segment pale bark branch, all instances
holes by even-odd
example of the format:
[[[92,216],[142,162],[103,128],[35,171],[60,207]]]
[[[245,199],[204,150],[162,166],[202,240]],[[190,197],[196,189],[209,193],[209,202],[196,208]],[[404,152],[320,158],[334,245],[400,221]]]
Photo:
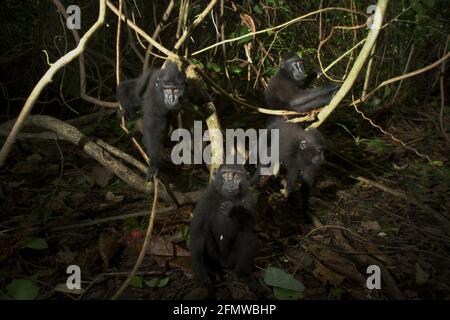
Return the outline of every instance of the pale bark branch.
[[[14,126],[6,140],[0,151],[0,167],[2,167],[16,139],[18,134],[22,128],[27,117],[30,113],[40,94],[46,86],[47,84],[51,82],[54,75],[63,67],[80,55],[84,50],[89,40],[99,27],[104,23],[105,15],[105,0],[99,0],[99,13],[97,21],[94,24],[83,36],[80,40],[76,48],[66,54],[57,61],[53,63],[34,88],[21,111]]]
[[[377,4],[377,11],[379,14],[378,18],[374,19],[371,30],[364,45],[355,62],[348,76],[341,87],[333,98],[329,105],[322,109],[318,115],[318,121],[314,122],[310,127],[317,127],[321,125],[334,110],[342,100],[346,94],[350,91],[371,52],[373,47],[380,32],[387,5],[389,1],[387,0],[379,0]]]

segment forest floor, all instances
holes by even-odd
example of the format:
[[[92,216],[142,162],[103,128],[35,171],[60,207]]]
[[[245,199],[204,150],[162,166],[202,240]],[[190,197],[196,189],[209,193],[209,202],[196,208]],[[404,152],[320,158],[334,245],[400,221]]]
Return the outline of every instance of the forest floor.
[[[449,154],[442,138],[430,134],[432,125],[405,122],[393,124],[388,130],[414,146],[427,145],[420,151],[443,163],[434,166],[426,165],[418,156],[399,145],[392,145],[382,152],[369,143],[357,145],[355,139],[335,134],[329,140],[328,160],[319,177],[310,204],[314,217],[314,225],[305,224],[298,207],[287,207],[280,189],[273,185],[258,195],[259,213],[257,231],[260,249],[257,254],[255,276],[259,287],[256,293],[237,281],[228,273],[208,290],[196,290],[186,241],[193,204],[157,214],[152,242],[137,277],[121,297],[125,299],[181,299],[187,296],[221,299],[274,299],[273,288],[264,283],[264,268],[274,265],[292,275],[305,286],[304,299],[450,299],[450,183]],[[39,299],[108,299],[115,293],[135,263],[148,219],[151,202],[141,192],[136,192],[89,157],[78,147],[67,142],[25,140],[17,143],[0,175],[0,200],[1,204],[0,227],[0,293],[5,294],[7,286],[13,279],[34,278],[39,288]],[[200,190],[206,186],[209,173],[201,165],[168,170],[167,181],[184,191]],[[63,289],[67,279],[66,266],[75,264],[81,267],[83,294],[73,294]],[[366,284],[369,265],[379,265],[382,275],[381,290],[368,290]],[[102,139],[124,150],[132,147],[125,135],[118,140]],[[39,247],[37,239],[44,239],[49,248]],[[168,205],[160,202],[158,211]],[[135,150],[127,150],[137,157]]]

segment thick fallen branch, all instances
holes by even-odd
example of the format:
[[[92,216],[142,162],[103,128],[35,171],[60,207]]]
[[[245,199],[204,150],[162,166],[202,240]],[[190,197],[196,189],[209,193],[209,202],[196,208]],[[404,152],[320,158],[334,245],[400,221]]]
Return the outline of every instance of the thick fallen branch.
[[[137,167],[142,171],[142,164],[137,160],[114,147],[107,144],[101,140],[91,140],[82,133],[75,127],[65,122],[49,116],[37,115],[30,115],[24,122],[25,127],[31,125],[50,130],[46,132],[31,133],[23,132],[18,135],[19,139],[29,138],[52,139],[59,139],[68,141],[81,147],[85,152],[111,171],[122,180],[134,188],[148,194],[152,192],[152,184],[146,183],[145,179],[131,170],[112,155],[113,154]],[[177,202],[181,205],[189,203],[195,203],[199,197],[199,191],[184,193],[174,193]],[[159,181],[160,189],[159,194],[162,199],[170,203],[174,202],[173,197],[168,193],[167,188]],[[9,122],[0,125],[0,135],[8,135],[9,132],[8,127]]]

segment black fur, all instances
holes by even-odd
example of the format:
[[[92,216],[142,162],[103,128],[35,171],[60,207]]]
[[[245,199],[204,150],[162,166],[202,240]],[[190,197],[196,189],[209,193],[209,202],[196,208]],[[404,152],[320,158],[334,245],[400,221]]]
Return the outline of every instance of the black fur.
[[[190,227],[190,247],[192,256],[193,266],[199,286],[204,284],[209,280],[208,272],[217,271],[223,268],[233,269],[237,275],[246,278],[250,276],[253,265],[253,259],[256,253],[256,236],[254,232],[256,212],[254,201],[249,191],[249,187],[246,170],[240,165],[222,165],[215,173],[212,181],[195,208]]]
[[[180,109],[185,99],[195,95],[189,93],[187,79],[174,62],[168,62],[165,68],[148,72],[138,78],[122,81],[119,85],[116,93],[117,97],[125,112],[125,117],[130,120],[134,120],[136,116],[135,110],[138,106],[142,106],[143,112],[143,139],[144,145],[150,158],[150,166],[146,177],[150,179],[157,173],[160,167],[160,161],[159,149],[162,141],[167,131],[169,117],[171,113],[177,113]],[[206,99],[200,100],[201,94],[197,94],[193,100],[196,104],[198,102],[205,103]]]
[[[301,189],[302,203],[302,210],[305,217],[309,223],[307,212],[309,208],[309,199],[310,191],[313,186],[315,178],[324,160],[325,139],[318,129],[312,128],[306,131],[301,128],[298,124],[286,122],[282,119],[276,119],[268,124],[268,130],[275,129],[279,129],[279,156],[280,164],[285,167],[287,181],[286,190],[289,201],[294,191],[298,178],[300,178],[302,183]],[[259,166],[257,171],[251,180],[252,185],[259,180],[260,170]],[[269,143],[275,143],[270,138]]]
[[[267,107],[279,109],[286,108],[299,112],[306,112],[327,105],[331,100],[339,85],[327,85],[316,88],[307,88],[317,77],[317,72],[307,75],[304,69],[304,65],[303,59],[299,58],[295,52],[291,52],[283,56],[278,70],[272,78],[264,92],[265,99]]]

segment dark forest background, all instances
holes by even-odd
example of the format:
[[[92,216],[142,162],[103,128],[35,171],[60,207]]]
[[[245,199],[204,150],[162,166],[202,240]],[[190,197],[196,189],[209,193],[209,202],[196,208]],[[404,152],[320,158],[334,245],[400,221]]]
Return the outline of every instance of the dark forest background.
[[[313,226],[303,225],[293,209],[284,210],[282,191],[272,188],[259,194],[258,237],[261,244],[255,264],[261,291],[256,295],[232,280],[218,284],[213,293],[196,292],[187,246],[188,228],[193,206],[209,181],[208,167],[196,165],[172,167],[160,176],[165,189],[172,189],[182,206],[173,209],[169,195],[160,199],[151,243],[141,267],[122,297],[149,299],[180,299],[188,295],[238,299],[437,299],[450,298],[450,169],[449,165],[450,125],[448,66],[450,9],[447,1],[423,0],[389,1],[375,47],[349,92],[320,127],[327,140],[327,162],[320,175],[310,203],[317,220]],[[145,161],[132,139],[140,143],[139,123],[123,123],[116,115],[117,15],[107,7],[105,21],[92,36],[84,51],[85,91],[80,84],[80,66],[78,57],[58,71],[40,94],[27,121],[0,170],[0,297],[7,299],[109,299],[133,267],[145,234],[152,197],[143,183],[145,175],[140,169]],[[212,96],[217,118],[222,128],[262,128],[268,115],[257,111],[254,107],[264,107],[263,92],[284,53],[295,50],[304,58],[308,71],[322,71],[367,36],[367,7],[376,3],[369,1],[301,1],[279,0],[239,1],[219,0],[176,52],[201,71],[202,87]],[[4,142],[33,89],[53,63],[78,45],[55,3],[67,6],[75,4],[81,8],[81,36],[97,21],[99,1],[5,1],[0,3],[0,145]],[[150,36],[161,26],[155,40],[170,51],[210,1],[162,1],[126,0],[122,8],[126,16]],[[166,55],[154,47],[149,51],[149,42],[122,21],[119,39],[120,80],[134,78],[141,74],[147,59],[149,68],[162,66]],[[128,178],[115,174],[116,163],[101,162],[78,143],[53,135],[65,129],[64,124],[71,124],[92,142],[130,170]],[[332,66],[316,84],[341,83],[348,77],[362,46],[358,46]],[[78,264],[82,269],[83,290],[75,293],[65,288],[67,265]],[[384,269],[382,290],[368,290],[365,285],[366,268],[374,263]],[[206,119],[205,110],[198,106],[188,106],[177,122],[190,130],[192,121]],[[195,53],[216,43],[267,28],[271,30]],[[273,28],[308,13],[329,8],[282,28]],[[275,281],[266,281],[268,267],[275,267]],[[123,160],[116,151],[132,156],[138,165]],[[296,284],[286,288],[286,279]],[[170,16],[162,18],[171,5]],[[400,77],[386,85],[382,82]],[[51,116],[43,120],[36,115]],[[120,1],[111,1],[117,8]]]

